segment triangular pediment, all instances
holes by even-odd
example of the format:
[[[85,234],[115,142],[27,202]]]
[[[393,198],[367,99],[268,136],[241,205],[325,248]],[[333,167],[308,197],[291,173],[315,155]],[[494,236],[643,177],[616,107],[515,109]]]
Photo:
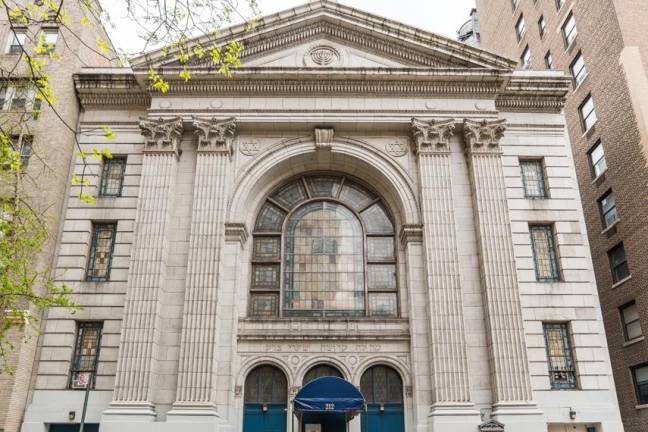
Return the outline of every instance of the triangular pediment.
[[[388,68],[490,69],[511,70],[516,66],[514,61],[458,42],[445,37],[396,22],[327,0],[317,0],[293,9],[262,18],[254,30],[248,30],[242,25],[224,29],[222,38],[202,37],[189,42],[203,46],[222,45],[233,39],[242,43],[245,48],[241,56],[244,67],[263,68],[294,68],[307,67],[383,69]],[[180,66],[172,50],[158,50],[132,60],[132,69],[171,68]],[[209,66],[209,60],[194,58],[191,63],[191,67]]]

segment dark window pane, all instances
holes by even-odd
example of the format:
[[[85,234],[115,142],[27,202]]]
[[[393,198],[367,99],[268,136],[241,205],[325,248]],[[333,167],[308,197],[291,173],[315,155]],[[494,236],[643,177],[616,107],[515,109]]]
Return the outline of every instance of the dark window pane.
[[[525,194],[525,197],[530,198],[546,198],[546,191],[544,177],[544,169],[543,171],[542,161],[538,160],[522,160],[520,164]]]
[[[278,294],[251,294],[251,315],[256,318],[270,318],[278,316]]]
[[[380,365],[372,367],[365,372],[361,379],[361,391],[365,398],[367,403],[373,404],[388,403],[403,403],[402,381],[399,374],[391,367]]]
[[[396,290],[396,269],[394,264],[378,265],[374,264],[368,266],[367,274],[369,290]]]
[[[402,386],[402,381],[399,374],[394,370],[390,368],[387,368],[387,397],[386,402],[391,403],[402,403],[403,399]]]
[[[613,281],[615,283],[616,283],[630,276],[630,273],[623,244],[620,244],[608,252]]]
[[[397,313],[397,297],[396,293],[369,293],[369,315],[375,317],[396,317]]]
[[[266,203],[262,208],[256,221],[255,230],[263,232],[280,232],[285,217],[285,213],[275,206],[270,203]]]
[[[609,227],[618,220],[618,215],[616,207],[615,200],[613,193],[610,191],[602,198],[601,198],[599,202],[601,213],[603,220],[604,227]]]
[[[377,261],[394,260],[394,237],[367,237],[368,253],[368,259],[371,260]]]
[[[252,289],[279,289],[279,265],[254,264],[252,271]]]
[[[561,323],[545,323],[543,326],[545,337],[549,371],[549,376],[552,389],[571,389],[576,388],[575,368],[568,333],[568,329],[567,324]]]
[[[380,203],[376,203],[366,210],[362,212],[361,216],[363,220],[368,233],[391,233],[394,231],[393,226],[384,208]]]
[[[121,194],[124,176],[126,161],[124,158],[118,158],[114,157],[111,159],[104,159],[103,166],[100,190],[100,196],[120,196]]]
[[[301,202],[307,199],[307,196],[302,183],[300,179],[283,187],[272,196],[273,199],[285,207],[291,209]]]
[[[278,368],[267,365],[257,367],[251,371],[246,379],[244,399],[245,403],[260,404],[285,404],[287,401],[287,384],[285,376]]]
[[[97,364],[103,323],[99,322],[83,322],[78,324],[77,336],[74,357],[72,363],[70,378],[70,388],[86,388],[88,384],[94,389],[94,375],[97,369]]]
[[[274,237],[254,237],[254,253],[253,258],[256,260],[280,260],[280,236]]]
[[[310,193],[312,197],[336,197],[338,193],[340,184],[340,178],[336,177],[328,176],[315,176],[306,178]]]
[[[116,224],[94,224],[90,251],[86,276],[87,280],[100,281],[108,280],[110,272],[116,229]]]
[[[535,264],[536,276],[537,280],[545,282],[550,281],[557,281],[559,278],[558,266],[553,237],[552,226],[531,226],[530,229]]]
[[[624,326],[624,331],[626,340],[632,340],[642,336],[642,332],[638,310],[635,301],[621,308],[621,313]]]
[[[637,393],[638,404],[648,404],[648,365],[644,365],[639,367],[634,368],[634,376]]]
[[[376,197],[364,188],[356,184],[350,182],[346,182],[343,187],[340,196],[341,201],[353,209],[357,211],[361,210],[371,203]]]
[[[331,376],[336,377],[343,378],[342,373],[336,368],[332,366],[328,365],[317,365],[310,369],[306,374],[303,381],[303,386],[310,382],[318,378]]]

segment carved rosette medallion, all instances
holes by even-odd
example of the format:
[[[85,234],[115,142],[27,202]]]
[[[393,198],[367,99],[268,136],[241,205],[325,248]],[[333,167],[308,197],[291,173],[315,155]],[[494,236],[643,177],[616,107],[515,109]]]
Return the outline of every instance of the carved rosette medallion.
[[[406,143],[401,141],[394,141],[386,144],[385,148],[386,148],[386,153],[393,157],[400,157],[405,156],[408,152],[408,147]]]
[[[330,46],[326,45],[318,45],[309,50],[307,54],[305,60],[306,65],[310,65],[328,67],[335,65],[340,61],[341,56],[339,52],[334,48]]]
[[[183,123],[181,118],[165,119],[161,118],[157,119],[141,118],[139,124],[142,134],[145,138],[145,152],[156,153],[165,153],[169,152],[174,153],[179,157],[179,148],[183,130]]]
[[[441,152],[449,152],[449,140],[454,135],[455,129],[455,119],[425,121],[413,118],[411,125],[412,137],[414,146],[413,151],[417,154]]]
[[[207,119],[193,118],[193,125],[195,129],[195,133],[198,137],[198,152],[223,152],[231,157],[233,153],[233,140],[237,130],[237,123],[235,118],[230,118],[225,120],[211,119]]]
[[[247,140],[245,141],[239,142],[238,146],[240,151],[244,155],[249,156],[253,156],[259,153],[260,149],[260,143],[256,140]]]
[[[476,121],[466,119],[463,123],[463,129],[466,146],[466,151],[470,153],[501,153],[500,141],[503,136],[506,129],[505,123],[505,119],[489,121],[488,120]]]

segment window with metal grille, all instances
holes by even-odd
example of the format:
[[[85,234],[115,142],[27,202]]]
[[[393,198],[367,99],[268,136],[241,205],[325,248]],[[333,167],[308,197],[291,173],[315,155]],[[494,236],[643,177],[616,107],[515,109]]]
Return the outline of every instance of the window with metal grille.
[[[551,389],[573,389],[577,387],[575,364],[573,359],[568,327],[568,323],[544,323],[543,325],[548,361],[548,367]]]
[[[573,42],[577,35],[577,30],[576,23],[574,15],[571,12],[562,27],[562,31],[565,47],[567,47]]]
[[[607,164],[606,160],[603,145],[599,140],[590,151],[588,155],[589,157],[593,177],[597,178],[607,170]]]
[[[536,276],[536,280],[540,282],[553,282],[559,280],[559,269],[558,265],[553,232],[553,227],[550,225],[530,225],[530,229]]]
[[[604,228],[608,228],[618,221],[618,214],[615,202],[614,196],[611,190],[598,200],[599,207]]]
[[[629,277],[630,273],[629,267],[624,247],[622,243],[621,243],[608,251],[608,256],[612,275],[613,283],[619,282]]]
[[[635,301],[633,301],[621,307],[620,310],[623,325],[625,340],[630,341],[638,338],[642,336],[642,332],[638,310]]]
[[[103,322],[79,322],[77,325],[77,335],[76,339],[74,357],[72,361],[70,377],[70,388],[75,389],[85,389],[88,385],[92,388],[94,388],[102,332]]]
[[[648,404],[648,363],[633,367],[632,369],[633,375],[638,404],[641,405]]]
[[[583,132],[587,132],[597,121],[597,116],[595,111],[594,104],[591,94],[585,98],[585,99],[579,107],[579,112],[581,120]]]
[[[542,160],[536,159],[529,160],[520,160],[520,165],[524,188],[525,196],[526,198],[539,199],[546,197],[546,189],[544,171]]]
[[[573,77],[574,85],[577,86],[582,82],[583,82],[587,75],[587,69],[585,64],[584,57],[580,51],[576,56],[572,62],[570,66],[570,71]]]
[[[104,281],[109,280],[116,232],[116,223],[94,223],[93,228],[92,239],[86,275],[86,279],[92,281]]]
[[[117,197],[121,196],[126,164],[126,158],[113,156],[113,157],[109,159],[107,158],[103,160],[103,164],[99,196],[108,196]]]

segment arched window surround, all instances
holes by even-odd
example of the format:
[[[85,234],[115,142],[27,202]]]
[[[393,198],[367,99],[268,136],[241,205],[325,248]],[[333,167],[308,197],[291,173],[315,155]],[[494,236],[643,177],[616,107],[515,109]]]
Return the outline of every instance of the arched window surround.
[[[398,293],[398,264],[395,223],[390,210],[383,199],[370,187],[355,177],[335,172],[307,172],[284,182],[267,195],[263,201],[254,225],[251,263],[250,294],[248,304],[248,315],[254,319],[299,318],[363,318],[374,319],[397,318],[400,313],[400,301]],[[352,313],[336,315],[337,311],[304,308],[302,316],[286,306],[295,304],[286,298],[288,282],[293,283],[294,273],[287,273],[288,266],[286,262],[287,227],[297,213],[315,203],[323,203],[324,209],[328,204],[333,209],[337,206],[352,215],[361,228],[362,244],[362,265],[363,307],[354,309]],[[325,184],[332,189],[323,191],[323,180],[335,180],[336,184]],[[291,284],[291,299],[296,291]],[[329,295],[344,294],[332,290]],[[312,305],[321,300],[311,300]]]

